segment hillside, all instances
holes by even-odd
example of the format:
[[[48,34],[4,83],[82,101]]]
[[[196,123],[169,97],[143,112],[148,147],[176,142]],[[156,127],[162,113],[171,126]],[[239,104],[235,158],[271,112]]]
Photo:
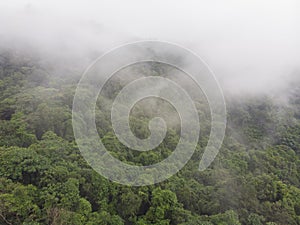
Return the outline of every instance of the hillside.
[[[197,150],[187,165],[179,172],[168,180],[154,185],[142,187],[130,187],[111,182],[95,172],[86,162],[79,152],[74,139],[72,125],[72,106],[75,90],[81,71],[61,65],[59,70],[53,64],[31,55],[2,50],[0,56],[0,224],[22,224],[26,225],[49,224],[91,225],[96,224],[139,224],[223,225],[258,225],[262,224],[275,225],[300,224],[300,82],[295,82],[290,85],[283,100],[273,96],[264,95],[236,97],[226,97],[228,112],[228,123],[225,140],[217,157],[211,166],[203,172],[198,171],[199,161],[208,139],[210,114],[203,96],[196,99],[200,118],[204,120]],[[125,70],[109,83],[100,101],[96,116],[96,122],[99,135],[105,145],[113,155],[122,161],[139,165],[149,165],[162,160],[172,153],[178,141],[178,118],[172,107],[164,102],[151,99],[140,104],[132,112],[131,125],[135,134],[141,138],[149,135],[147,125],[150,118],[162,112],[167,112],[164,116],[170,125],[166,138],[162,144],[152,151],[140,153],[129,149],[118,141],[112,131],[108,109],[117,93],[127,83],[121,78],[129,72]],[[172,76],[172,70],[165,70],[160,64],[150,65],[151,75],[162,73]],[[146,108],[153,103],[156,107]]]

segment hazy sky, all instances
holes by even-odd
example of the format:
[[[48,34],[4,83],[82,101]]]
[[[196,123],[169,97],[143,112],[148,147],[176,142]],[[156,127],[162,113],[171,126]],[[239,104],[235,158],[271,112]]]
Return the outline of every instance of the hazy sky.
[[[186,0],[159,0],[129,0],[123,1],[109,0],[81,1],[52,1],[1,0],[0,5],[0,35],[1,45],[22,42],[31,44],[46,51],[52,51],[58,54],[65,54],[69,53],[81,55],[97,50],[106,51],[115,46],[131,41],[146,39],[156,39],[178,43],[192,50],[202,57],[210,66],[224,87],[236,90],[251,91],[255,92],[271,88],[275,89],[281,86],[290,74],[300,72],[300,0],[214,0],[206,1],[196,0],[192,1]]]

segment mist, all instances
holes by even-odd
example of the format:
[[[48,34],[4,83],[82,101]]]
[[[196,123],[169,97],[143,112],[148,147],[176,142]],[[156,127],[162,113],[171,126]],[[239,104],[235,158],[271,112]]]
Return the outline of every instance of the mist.
[[[214,72],[225,93],[229,95],[272,93],[277,93],[285,92],[288,85],[299,77],[300,69],[300,15],[299,0],[287,0],[243,1],[231,0],[221,1],[217,0],[209,1],[144,1],[130,0],[125,2],[104,0],[98,1],[20,1],[1,1],[0,6],[0,28],[1,48],[24,49],[38,53],[41,58],[46,57],[50,59],[67,61],[83,70],[86,66],[103,53],[119,45],[140,40],[159,40],[176,43],[190,49],[202,58]]]

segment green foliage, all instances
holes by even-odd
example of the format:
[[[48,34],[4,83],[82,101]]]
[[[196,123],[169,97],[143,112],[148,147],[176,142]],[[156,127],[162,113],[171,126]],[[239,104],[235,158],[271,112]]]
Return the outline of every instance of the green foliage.
[[[34,151],[30,149],[15,147],[8,148],[0,148],[0,165],[1,163],[0,172],[0,176],[8,178],[18,182],[21,182],[25,184],[37,184],[40,179],[48,168],[49,167],[49,163],[48,159],[38,154]]]
[[[230,210],[228,211],[225,212],[225,213],[214,215],[211,218],[211,222],[216,225],[241,225],[239,221],[238,216],[234,211]]]
[[[14,183],[10,180],[1,177],[0,182],[0,216],[3,221],[9,224],[18,224],[22,221],[27,222],[33,222],[41,216],[40,212],[40,208],[38,206],[36,202],[38,196],[37,192],[37,188],[32,185],[28,185],[26,186],[19,183]]]
[[[26,128],[26,124],[24,120],[24,116],[22,113],[18,113],[13,115],[10,121],[4,120],[0,120],[0,146],[14,146],[27,147],[36,142],[36,138],[34,134],[30,133]]]
[[[167,181],[147,187],[129,187],[116,184],[102,177],[90,168],[81,156],[74,140],[71,122],[72,101],[78,77],[53,75],[51,70],[26,57],[19,57],[13,54],[3,53],[0,64],[0,224],[33,225],[43,224],[60,225],[96,225],[127,225],[131,224],[144,225],[152,224],[211,225],[273,225],[300,224],[300,108],[299,87],[295,88],[294,94],[290,98],[290,107],[280,106],[267,97],[232,100],[228,101],[228,124],[226,136],[221,151],[211,166],[206,171],[198,172],[199,160],[207,143],[210,128],[208,107],[201,98],[196,100],[199,116],[206,119],[201,125],[203,129],[196,151],[187,165]],[[164,140],[156,149],[142,153],[129,149],[118,141],[113,132],[110,122],[110,109],[114,98],[122,87],[141,71],[135,70],[128,80],[121,78],[109,81],[103,96],[99,97],[96,109],[96,124],[101,140],[112,155],[127,163],[138,165],[151,165],[168,157],[176,147],[179,138],[178,117],[173,115],[172,107],[161,101],[149,100],[136,105],[130,119],[131,130],[140,138],[147,138],[149,134],[148,121],[161,112],[166,112],[162,115],[171,126]],[[152,75],[157,75],[160,71],[169,72],[160,66],[153,64],[148,64]],[[155,179],[155,177],[145,176],[138,179]],[[88,87],[84,95],[91,94]]]

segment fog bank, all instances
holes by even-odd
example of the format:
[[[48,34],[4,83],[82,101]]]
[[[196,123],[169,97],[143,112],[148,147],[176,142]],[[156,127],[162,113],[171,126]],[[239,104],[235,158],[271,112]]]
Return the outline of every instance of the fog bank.
[[[0,1],[0,46],[4,47],[19,48],[26,47],[42,54],[56,58],[68,58],[75,63],[82,62],[82,69],[104,52],[124,43],[147,39],[153,39],[177,43],[190,49],[200,56],[211,67],[224,90],[229,93],[264,93],[284,90],[294,77],[299,77],[300,73],[300,3],[296,0],[239,1],[235,0],[191,1],[145,1],[129,0],[125,2],[113,0],[89,1],[36,1],[32,0],[20,1]]]

